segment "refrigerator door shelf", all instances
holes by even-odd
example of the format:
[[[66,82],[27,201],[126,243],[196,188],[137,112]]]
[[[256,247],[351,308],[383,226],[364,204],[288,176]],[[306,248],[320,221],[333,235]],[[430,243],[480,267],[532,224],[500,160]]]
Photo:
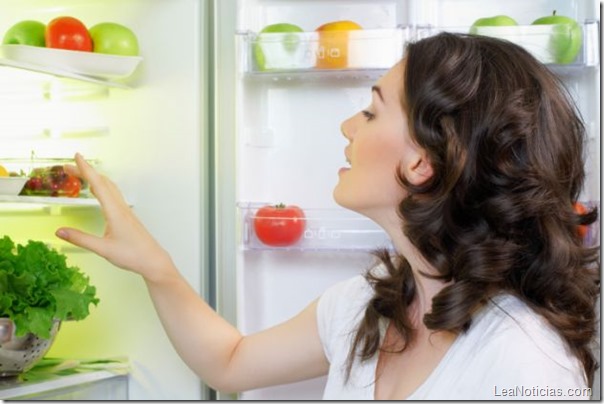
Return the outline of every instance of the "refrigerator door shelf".
[[[359,214],[345,209],[309,208],[304,209],[306,223],[304,232],[300,240],[290,246],[278,247],[270,246],[262,243],[258,238],[254,230],[254,220],[256,211],[262,206],[271,205],[268,203],[240,203],[238,207],[241,224],[241,247],[245,250],[284,250],[319,251],[335,251],[342,250],[369,251],[378,248],[393,248],[390,239],[384,230],[371,220]]]
[[[350,69],[326,70],[310,69],[306,71],[294,70],[285,70],[266,72],[250,72],[246,73],[245,78],[250,80],[259,81],[264,81],[276,83],[315,82],[341,80],[351,80],[357,82],[375,82],[389,70],[383,67],[378,69]]]
[[[431,35],[445,31],[450,32],[467,33],[488,36],[510,41],[524,48],[536,58],[557,74],[566,75],[580,74],[584,68],[599,65],[599,22],[590,20],[580,24],[582,37],[581,46],[576,57],[570,63],[561,63],[558,48],[563,47],[572,34],[568,25],[564,24],[544,25],[491,26],[426,28],[423,35]]]
[[[245,76],[253,78],[268,78],[275,81],[296,79],[313,80],[325,78],[353,78],[374,80],[399,61],[403,54],[406,43],[443,32],[470,33],[473,29],[467,26],[456,27],[408,26],[394,29],[384,29],[349,31],[335,31],[329,34],[334,36],[326,41],[324,33],[315,32],[258,34],[251,32],[238,34],[242,58],[241,64]],[[583,68],[599,66],[599,21],[589,20],[581,24],[582,38],[581,47],[575,59],[569,63],[559,63],[559,58],[556,54],[556,47],[570,35],[568,26],[563,24],[551,25],[533,25],[478,27],[474,33],[504,39],[522,46],[553,71],[562,75],[580,74]],[[322,66],[325,66],[325,60],[331,57],[335,62],[338,58],[347,57],[346,64],[333,62],[334,69],[317,68],[319,58],[323,60]],[[335,35],[346,35],[338,39]]]
[[[401,58],[404,44],[411,34],[411,30],[401,27],[392,29],[373,29],[361,30],[288,33],[259,33],[247,32],[238,34],[240,45],[243,49],[242,56],[243,71],[248,74],[280,75],[284,73],[318,73],[329,74],[335,71],[363,71],[389,68]]]

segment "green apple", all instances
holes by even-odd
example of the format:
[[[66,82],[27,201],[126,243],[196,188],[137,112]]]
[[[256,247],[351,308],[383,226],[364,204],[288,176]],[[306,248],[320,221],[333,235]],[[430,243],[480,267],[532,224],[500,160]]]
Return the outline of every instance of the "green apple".
[[[281,48],[279,50],[294,54],[300,43],[300,39],[298,33],[304,32],[302,28],[296,25],[288,23],[276,23],[264,27],[260,32],[253,46],[253,53],[259,70],[267,70],[267,56],[270,57],[270,55],[265,54],[265,47],[268,46],[275,45],[265,34],[271,34],[278,33],[291,35],[284,35],[276,45]]]
[[[470,34],[477,34],[477,27],[500,26],[515,26],[519,24],[512,18],[508,16],[504,15],[496,15],[496,16],[480,18],[475,21],[472,25],[470,29]]]
[[[3,39],[3,44],[16,44],[34,46],[45,47],[45,35],[46,25],[39,21],[25,20],[17,23],[7,30]]]
[[[98,53],[126,56],[137,56],[139,53],[139,47],[137,37],[128,27],[117,23],[109,22],[104,22],[95,25],[88,30],[93,42],[93,52]]]
[[[582,26],[575,20],[569,17],[557,15],[555,10],[552,15],[543,17],[534,21],[531,25],[553,25],[550,46],[555,62],[561,64],[565,64],[572,63],[576,58],[582,46],[583,38]]]

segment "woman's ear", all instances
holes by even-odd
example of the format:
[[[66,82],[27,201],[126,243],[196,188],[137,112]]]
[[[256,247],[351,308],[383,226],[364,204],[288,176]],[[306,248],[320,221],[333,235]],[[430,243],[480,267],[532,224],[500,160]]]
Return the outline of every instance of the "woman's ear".
[[[434,173],[432,165],[427,157],[426,153],[419,153],[419,152],[415,154],[414,158],[409,161],[406,168],[405,177],[411,184],[415,185],[419,185],[430,179]]]

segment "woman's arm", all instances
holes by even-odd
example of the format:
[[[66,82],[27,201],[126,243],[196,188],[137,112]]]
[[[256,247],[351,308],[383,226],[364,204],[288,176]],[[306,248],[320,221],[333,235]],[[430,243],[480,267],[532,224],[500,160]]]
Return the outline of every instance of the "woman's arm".
[[[69,228],[57,229],[57,236],[69,242],[98,254],[117,266],[140,274],[144,279],[157,312],[172,343],[183,360],[209,385],[218,390],[233,392],[306,379],[326,374],[328,366],[319,337],[316,320],[316,301],[290,320],[267,330],[245,337],[234,327],[216,313],[188,284],[175,267],[169,255],[150,234],[128,206],[114,183],[98,173],[78,154],[76,158],[76,166],[66,166],[68,172],[83,178],[89,182],[92,191],[99,201],[106,221],[105,234],[99,237]]]

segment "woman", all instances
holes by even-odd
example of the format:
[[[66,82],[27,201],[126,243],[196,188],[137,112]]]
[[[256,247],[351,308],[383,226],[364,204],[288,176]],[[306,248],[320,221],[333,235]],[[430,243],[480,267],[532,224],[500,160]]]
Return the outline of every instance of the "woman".
[[[57,236],[103,256],[116,265],[142,275],[168,335],[184,361],[209,385],[221,391],[238,391],[301,380],[328,374],[325,399],[401,399],[588,398],[581,389],[591,384],[596,363],[589,346],[595,333],[595,301],[599,292],[598,250],[584,247],[576,226],[594,222],[596,211],[581,215],[572,210],[584,181],[582,154],[584,129],[574,107],[554,76],[524,50],[509,43],[484,37],[442,34],[409,45],[404,58],[373,86],[371,106],[342,123],[342,132],[349,142],[345,152],[351,167],[342,170],[333,196],[340,205],[368,216],[387,231],[396,248],[396,255],[378,251],[382,263],[366,274],[333,286],[293,319],[262,332],[245,337],[218,315],[185,283],[168,255],[131,212],[113,182],[94,171],[79,155],[70,171],[89,181],[106,217],[106,234],[100,238],[67,228],[58,229]]]

